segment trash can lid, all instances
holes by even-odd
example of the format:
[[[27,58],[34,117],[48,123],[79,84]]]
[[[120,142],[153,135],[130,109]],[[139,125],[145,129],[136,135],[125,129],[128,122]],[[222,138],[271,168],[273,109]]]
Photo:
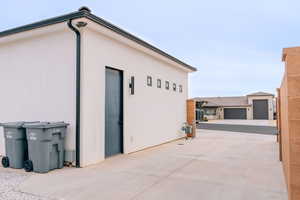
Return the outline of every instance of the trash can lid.
[[[20,121],[18,122],[14,122],[0,123],[0,126],[3,126],[5,128],[21,128],[25,125],[28,124],[32,124],[37,123],[39,122],[28,122]]]
[[[54,128],[63,127],[67,127],[69,124],[62,122],[40,122],[38,123],[28,123],[23,125],[24,128],[28,128],[41,129]]]

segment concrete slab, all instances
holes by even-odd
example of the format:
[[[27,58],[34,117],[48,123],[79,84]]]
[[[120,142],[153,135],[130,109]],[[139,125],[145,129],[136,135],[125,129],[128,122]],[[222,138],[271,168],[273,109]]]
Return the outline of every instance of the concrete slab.
[[[269,135],[246,134],[207,130],[198,130],[196,138],[188,141],[182,140],[132,154],[118,156],[108,159],[100,164],[81,169],[69,168],[53,171],[47,174],[33,174],[17,188],[23,192],[44,197],[49,197],[57,199],[72,200],[82,199],[133,200],[161,199],[166,200],[184,199],[193,200],[203,199],[208,200],[253,200],[287,200],[287,196],[281,164],[278,160],[278,150],[275,136]]]
[[[215,184],[216,183],[205,182],[194,180],[185,179],[177,178],[168,178],[155,185],[148,190],[134,198],[136,200],[174,200],[178,199],[178,200],[182,199],[191,200],[191,199],[196,200],[202,199],[209,200],[219,200],[219,193],[221,189],[221,185]]]

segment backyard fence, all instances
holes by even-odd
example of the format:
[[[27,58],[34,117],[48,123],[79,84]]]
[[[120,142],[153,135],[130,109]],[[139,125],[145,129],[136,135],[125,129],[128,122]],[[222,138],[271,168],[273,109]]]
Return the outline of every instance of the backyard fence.
[[[279,136],[278,139],[280,147],[280,160],[282,160],[287,186],[288,188],[289,200],[300,200],[300,47],[295,48],[288,48],[283,50],[283,60],[285,63],[285,70],[281,85],[278,90],[277,105],[277,114],[278,120],[277,124],[279,132]]]

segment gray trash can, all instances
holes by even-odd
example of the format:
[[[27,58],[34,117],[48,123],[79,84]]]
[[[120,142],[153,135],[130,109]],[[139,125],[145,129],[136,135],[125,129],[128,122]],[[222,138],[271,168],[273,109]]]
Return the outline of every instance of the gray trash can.
[[[54,169],[63,168],[64,158],[64,142],[66,131],[66,129],[69,124],[62,122],[55,122],[51,123],[47,122],[41,122],[43,123],[29,124],[25,125],[28,144],[28,149],[29,159],[25,162],[24,167],[25,171],[29,172],[32,171],[40,173],[45,173],[50,171]]]
[[[26,134],[26,130],[22,127],[27,123],[35,123],[33,122],[12,122],[10,123],[1,123],[0,126],[3,126],[4,130],[5,144],[6,156],[2,158],[2,164],[4,168],[9,167],[13,168],[20,169],[24,167],[24,161],[28,159],[27,145]]]

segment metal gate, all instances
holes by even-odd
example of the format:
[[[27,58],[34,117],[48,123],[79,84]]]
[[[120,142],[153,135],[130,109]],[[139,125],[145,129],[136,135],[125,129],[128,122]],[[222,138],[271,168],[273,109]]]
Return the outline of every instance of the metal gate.
[[[123,153],[123,75],[122,71],[110,68],[106,68],[105,103],[105,157],[109,157],[116,154]]]

